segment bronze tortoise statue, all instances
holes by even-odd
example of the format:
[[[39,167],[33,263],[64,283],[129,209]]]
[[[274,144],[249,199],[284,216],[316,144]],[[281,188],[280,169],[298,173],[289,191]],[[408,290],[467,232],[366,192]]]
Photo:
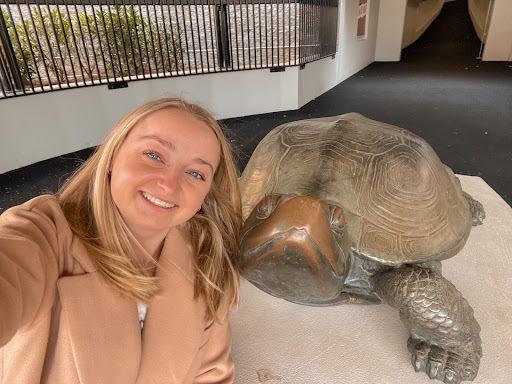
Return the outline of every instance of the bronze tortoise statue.
[[[338,116],[292,122],[275,128],[258,145],[240,179],[245,222],[240,249],[242,274],[257,287],[275,296],[303,305],[324,306],[348,303],[366,304],[386,302],[399,310],[399,316],[411,335],[408,342],[414,368],[446,383],[455,383],[476,378],[481,356],[480,328],[468,303],[451,283],[441,276],[440,260],[452,257],[463,248],[472,226],[482,223],[485,214],[481,204],[462,191],[459,180],[423,139],[403,129],[371,120],[355,113]]]

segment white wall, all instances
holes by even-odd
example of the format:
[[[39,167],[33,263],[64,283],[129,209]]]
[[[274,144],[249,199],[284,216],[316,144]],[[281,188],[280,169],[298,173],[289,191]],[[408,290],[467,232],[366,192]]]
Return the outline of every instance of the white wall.
[[[404,23],[407,4],[407,0],[380,0],[380,5],[378,15],[378,23],[375,56],[375,61],[400,61],[401,51],[402,37],[404,29]]]
[[[364,40],[356,40],[357,10],[357,0],[340,0],[339,10],[338,51],[335,60],[329,57],[306,65],[301,71],[298,67],[288,67],[285,72],[272,73],[267,69],[129,82],[127,88],[108,90],[106,85],[52,92],[43,94],[0,100],[0,174],[5,172],[43,160],[99,144],[107,132],[120,117],[136,106],[146,101],[165,96],[180,96],[202,105],[208,109],[219,119],[278,111],[297,109],[368,65],[374,60],[378,18],[379,0],[371,0],[369,13],[368,38]]]
[[[482,58],[483,61],[512,61],[512,0],[495,0],[489,25],[488,33]]]
[[[344,4],[344,13],[339,22],[339,28],[342,32],[338,42],[337,69],[336,80],[338,83],[346,79],[367,66],[374,61],[375,55],[377,28],[378,24],[379,0],[370,0],[369,19],[368,24],[367,39],[359,40],[356,38],[357,26],[358,4],[358,0],[347,0],[339,2]]]
[[[9,99],[0,100],[0,173],[21,167],[39,161],[99,144],[107,132],[118,119],[136,106],[153,99],[166,96],[180,96],[202,105],[211,111],[218,119],[283,110],[296,109],[298,104],[297,66],[282,72],[271,73],[268,69],[150,80],[129,82],[127,88],[108,90],[106,85],[66,90]]]

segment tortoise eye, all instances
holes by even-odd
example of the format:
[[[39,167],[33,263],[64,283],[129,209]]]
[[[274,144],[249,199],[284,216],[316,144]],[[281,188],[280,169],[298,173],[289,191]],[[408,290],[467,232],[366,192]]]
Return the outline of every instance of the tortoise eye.
[[[257,219],[262,220],[268,218],[278,204],[280,199],[280,196],[276,195],[271,195],[264,197],[257,206],[255,214]]]
[[[343,210],[340,207],[332,205],[329,205],[329,213],[330,225],[332,229],[336,234],[341,235],[343,234],[345,227],[346,222],[343,214]]]

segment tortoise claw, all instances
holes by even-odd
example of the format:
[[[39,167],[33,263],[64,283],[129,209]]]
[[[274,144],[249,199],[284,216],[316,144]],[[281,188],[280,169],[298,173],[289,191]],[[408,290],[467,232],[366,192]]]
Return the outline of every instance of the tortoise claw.
[[[412,355],[411,362],[416,372],[422,371],[426,373],[430,379],[436,379],[447,384],[457,384],[467,380],[469,381],[475,379],[478,369],[478,365],[474,359],[468,358],[465,359],[458,354],[421,340],[415,339],[411,337],[408,341],[408,348]]]

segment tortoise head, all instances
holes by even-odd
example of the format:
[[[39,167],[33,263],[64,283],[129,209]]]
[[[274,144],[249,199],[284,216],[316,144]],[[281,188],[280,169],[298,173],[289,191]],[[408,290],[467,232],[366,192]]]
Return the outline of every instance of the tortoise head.
[[[270,265],[288,270],[294,270],[309,271],[317,275],[334,272],[337,276],[343,275],[345,267],[345,256],[341,244],[345,226],[344,216],[341,208],[309,196],[283,195],[272,194],[263,198],[254,208],[244,225],[240,250],[241,254],[242,273],[246,276],[251,274],[251,270],[266,270]]]

